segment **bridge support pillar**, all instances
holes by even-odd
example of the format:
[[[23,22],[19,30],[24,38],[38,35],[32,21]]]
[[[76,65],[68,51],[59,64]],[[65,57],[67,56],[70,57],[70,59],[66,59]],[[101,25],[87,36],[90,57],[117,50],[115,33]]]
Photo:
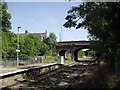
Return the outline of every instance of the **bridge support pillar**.
[[[65,59],[72,60],[72,52],[70,51],[66,51],[65,54]]]
[[[58,56],[58,58],[57,63],[60,64],[64,64],[64,56]]]
[[[72,61],[73,59],[74,61],[74,52],[73,51],[69,51],[68,55],[68,59]]]
[[[75,50],[74,53],[74,59],[75,61],[79,61],[78,58],[78,50]]]
[[[72,62],[74,59],[74,52],[71,51],[70,55]]]

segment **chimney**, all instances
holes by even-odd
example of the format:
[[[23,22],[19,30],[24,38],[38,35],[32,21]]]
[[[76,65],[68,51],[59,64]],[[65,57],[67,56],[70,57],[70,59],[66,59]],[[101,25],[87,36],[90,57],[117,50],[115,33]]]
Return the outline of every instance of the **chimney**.
[[[25,34],[28,34],[28,30],[25,30]]]

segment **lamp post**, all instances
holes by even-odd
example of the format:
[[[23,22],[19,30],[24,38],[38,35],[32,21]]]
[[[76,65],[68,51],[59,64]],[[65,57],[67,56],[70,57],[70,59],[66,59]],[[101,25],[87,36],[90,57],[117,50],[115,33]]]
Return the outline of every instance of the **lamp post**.
[[[19,46],[19,29],[22,27],[16,27],[18,28],[17,37],[17,50],[16,48],[17,56],[17,66],[19,66],[19,51],[20,53]]]

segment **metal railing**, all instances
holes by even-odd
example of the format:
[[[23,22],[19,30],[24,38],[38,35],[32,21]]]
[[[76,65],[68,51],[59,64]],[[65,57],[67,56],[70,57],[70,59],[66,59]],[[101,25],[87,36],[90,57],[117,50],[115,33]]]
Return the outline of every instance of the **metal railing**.
[[[16,66],[17,64],[17,59],[15,58],[2,58],[1,63],[1,64],[3,67],[10,66]],[[19,60],[19,65],[26,65],[34,63],[36,63],[34,59],[34,57],[30,57],[28,58],[24,57],[20,57]]]
[[[32,64],[37,63],[53,63],[57,62],[57,57],[45,56],[31,57],[27,56],[29,57],[19,57],[19,66]],[[2,58],[2,60],[0,60],[0,66],[6,67],[9,66],[17,66],[17,58]],[[37,58],[37,59],[36,60],[36,58]]]

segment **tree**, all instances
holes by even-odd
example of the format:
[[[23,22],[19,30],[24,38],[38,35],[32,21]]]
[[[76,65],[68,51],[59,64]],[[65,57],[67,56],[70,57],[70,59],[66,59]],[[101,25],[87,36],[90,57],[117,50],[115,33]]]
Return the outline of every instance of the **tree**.
[[[10,47],[9,49],[10,44],[10,40],[11,40],[13,34],[10,32],[11,27],[12,29],[11,25],[11,21],[10,23],[11,16],[9,12],[8,14],[8,10],[7,12],[8,8],[7,3],[5,2],[0,2],[0,12],[3,12],[1,13],[0,14],[0,19],[2,23],[2,27],[0,29],[1,29],[2,39],[2,57],[9,57]]]
[[[1,17],[2,15],[2,31],[7,32],[12,28],[11,25],[10,18],[11,20],[11,15],[12,14],[8,13],[7,9],[8,11],[8,7],[6,2],[1,2],[0,10],[2,13]]]
[[[56,41],[57,37],[56,36],[52,31],[49,35],[49,36],[44,42],[49,45],[49,55],[54,55],[52,56],[56,55],[55,47],[56,45]]]
[[[49,38],[51,43],[56,43],[57,36],[56,38],[56,36],[53,32],[49,34]]]
[[[49,34],[50,46],[50,50],[51,48],[50,53],[52,54],[49,54],[55,56],[56,54],[55,48],[56,44],[56,39],[57,39],[56,35],[52,32]]]
[[[116,57],[120,55],[120,38],[119,40],[120,33],[120,29],[119,31],[120,25],[119,26],[120,20],[120,11],[119,13],[120,7],[120,2],[108,2],[110,3],[104,2],[96,2],[98,3],[92,2],[85,2],[87,3],[83,3],[76,7],[72,7],[68,12],[68,14],[66,18],[64,18],[68,21],[64,24],[64,27],[68,28],[75,27],[77,29],[84,27],[83,28],[87,29],[90,35],[90,39],[94,40],[98,40],[98,42],[97,44],[102,48],[95,47],[96,51],[100,54],[100,56],[104,56],[105,59],[108,60],[112,68],[114,69],[115,65],[115,61],[116,62],[118,58]],[[97,50],[101,49],[99,53]]]
[[[81,58],[85,55],[85,52],[81,50],[78,52],[78,57]]]
[[[53,32],[49,34],[49,36],[45,41],[46,44],[50,45],[50,48],[53,48],[55,46],[57,37],[56,36]]]
[[[49,49],[48,45],[42,42],[41,42],[39,50],[40,50],[40,54],[38,55],[42,56],[48,53],[48,49]]]
[[[9,47],[8,57],[16,57],[17,55],[16,56],[17,52],[16,54],[17,42],[16,38],[17,39],[16,37],[18,36],[12,32],[11,31],[9,38],[10,36],[9,40],[9,44],[8,49]]]
[[[20,55],[23,56],[35,56],[42,55],[46,54],[48,50],[48,46],[40,40],[39,36],[35,34],[22,34],[24,35],[20,35],[20,51],[21,49]]]
[[[2,40],[2,56],[3,58],[10,57],[16,57],[17,55],[16,56],[17,40],[17,35],[10,31],[12,27],[11,26],[11,21],[10,23],[11,16],[9,12],[8,14],[8,7],[6,2],[2,2],[2,4],[0,1],[1,6],[0,4],[0,19],[2,22],[2,28],[0,28],[1,32],[0,34],[2,34],[2,39],[0,36],[0,40]],[[39,36],[35,34],[27,34],[27,32],[26,30],[26,34],[20,35],[20,40],[19,44],[20,48],[21,53],[20,51],[20,56],[33,56],[42,55],[46,54],[48,50],[48,46],[40,40]],[[1,44],[0,46],[1,48]]]

